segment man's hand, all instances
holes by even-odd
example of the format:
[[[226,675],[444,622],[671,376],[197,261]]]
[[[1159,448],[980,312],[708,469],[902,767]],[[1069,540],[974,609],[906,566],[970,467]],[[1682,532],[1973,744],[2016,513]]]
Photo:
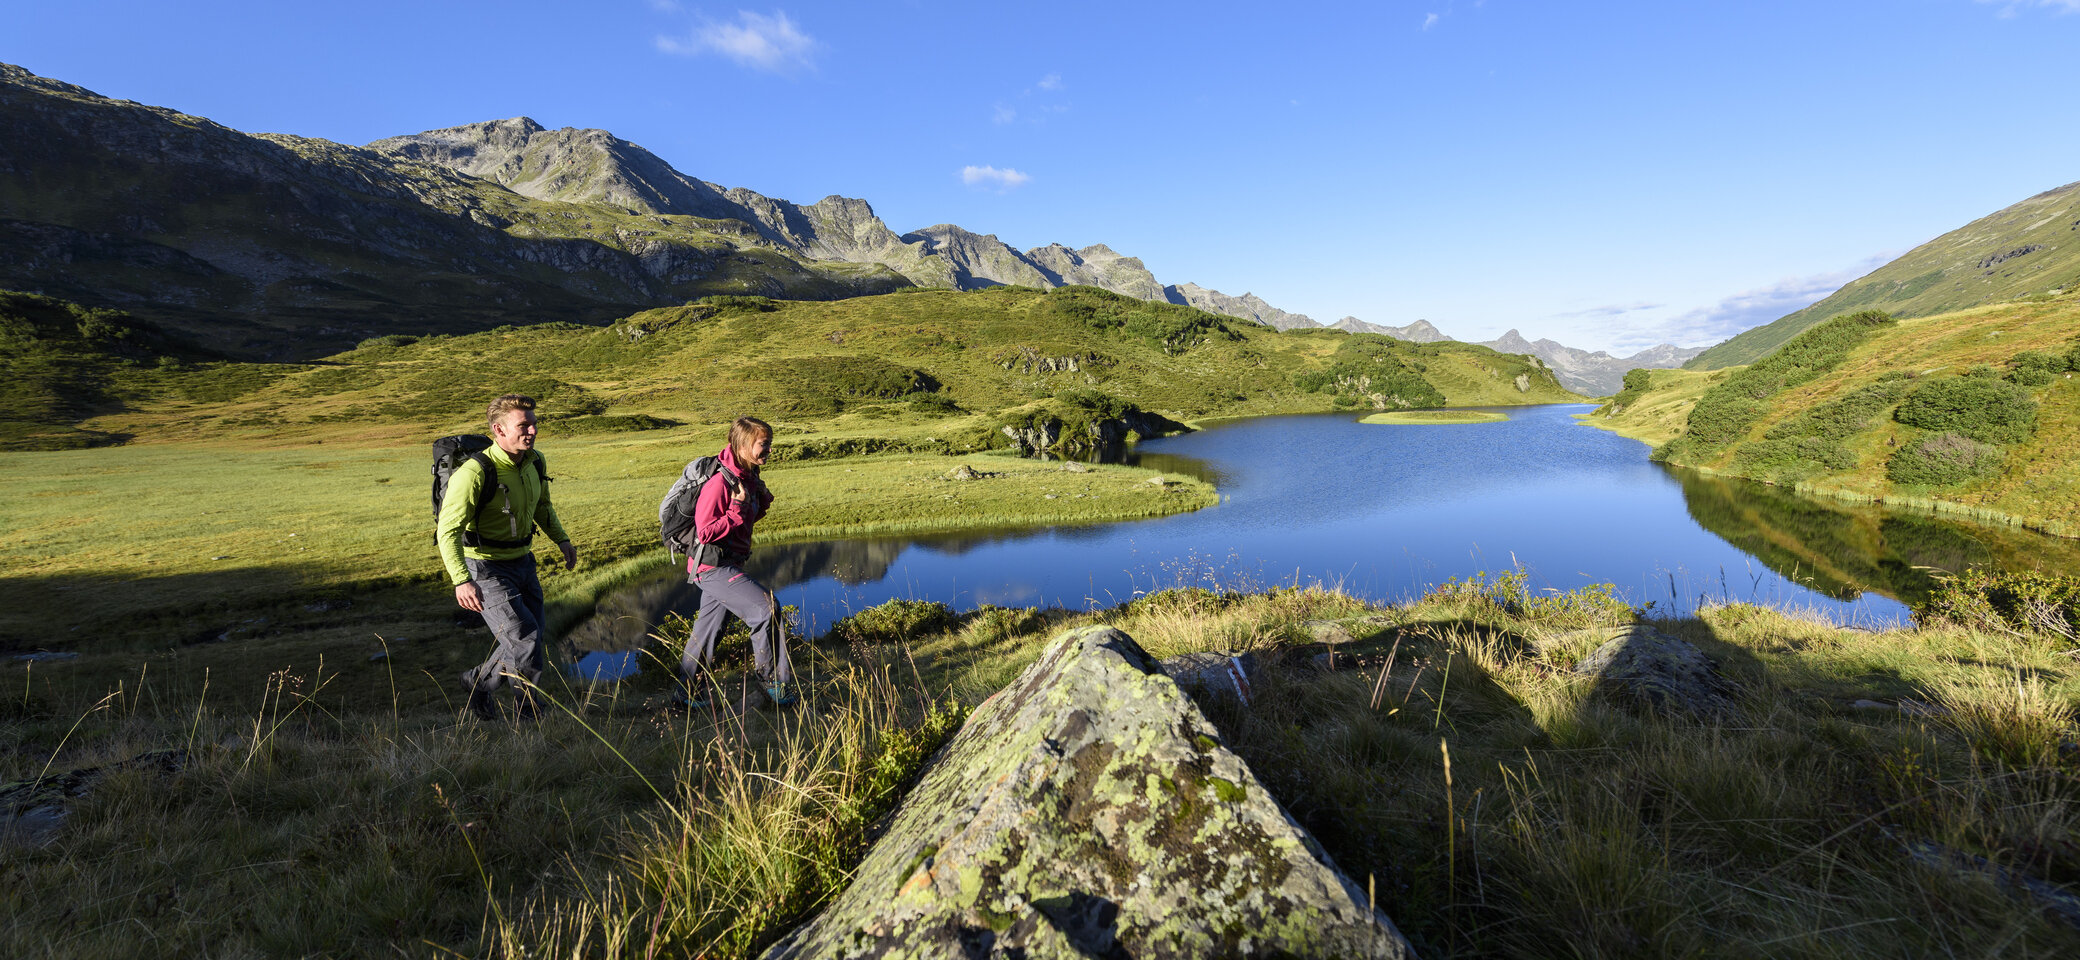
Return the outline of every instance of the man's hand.
[[[577,552],[573,543],[568,540],[557,544],[563,555],[566,569],[571,570],[575,568],[577,557]]]
[[[483,609],[481,594],[478,588],[474,582],[466,582],[455,587],[455,595],[457,603],[463,608],[471,611],[481,613]]]

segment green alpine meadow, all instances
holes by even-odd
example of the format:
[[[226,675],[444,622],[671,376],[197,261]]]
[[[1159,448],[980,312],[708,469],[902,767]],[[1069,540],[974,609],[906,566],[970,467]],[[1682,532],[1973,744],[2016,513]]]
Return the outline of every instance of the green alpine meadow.
[[[1805,12],[1820,57],[1750,10],[1326,9],[1304,17],[1112,7],[946,11],[813,3],[727,15],[666,2],[571,12],[523,2],[509,9],[345,18],[294,9],[24,9],[0,62],[0,927],[0,956],[643,958],[1839,958],[2080,956],[2080,183],[2040,190],[2071,125],[2008,107],[2057,97],[2039,69],[2073,36],[2056,3]],[[868,191],[801,203],[732,182]],[[1111,243],[1012,245],[1068,223]]]

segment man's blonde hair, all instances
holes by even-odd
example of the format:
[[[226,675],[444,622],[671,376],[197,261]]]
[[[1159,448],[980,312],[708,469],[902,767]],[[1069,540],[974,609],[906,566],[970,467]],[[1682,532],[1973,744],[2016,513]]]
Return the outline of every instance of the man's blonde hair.
[[[509,413],[515,410],[533,411],[537,406],[534,398],[519,394],[504,394],[490,401],[487,412],[487,425],[493,428]]]
[[[773,429],[765,421],[749,416],[742,416],[733,421],[728,437],[728,445],[740,466],[746,463],[744,459],[752,446],[761,437],[769,439],[773,436]]]

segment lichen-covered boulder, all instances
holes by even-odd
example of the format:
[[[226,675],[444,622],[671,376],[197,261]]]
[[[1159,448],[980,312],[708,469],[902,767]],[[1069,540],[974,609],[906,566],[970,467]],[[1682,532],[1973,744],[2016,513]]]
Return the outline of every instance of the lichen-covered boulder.
[[[1240,759],[1219,744],[1212,725],[1130,637],[1111,628],[1084,628],[1060,635],[1018,679],[980,706],[905,801],[841,898],[769,951],[768,958],[1059,957],[1208,958],[1229,957],[1409,957],[1407,941],[1266,792]]]

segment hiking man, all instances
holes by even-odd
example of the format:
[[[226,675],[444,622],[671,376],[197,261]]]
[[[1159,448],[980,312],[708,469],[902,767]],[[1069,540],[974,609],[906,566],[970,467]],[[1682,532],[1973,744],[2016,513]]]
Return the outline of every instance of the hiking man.
[[[493,444],[455,469],[437,520],[437,536],[441,557],[459,606],[482,614],[498,644],[488,661],[461,674],[471,711],[482,720],[498,719],[493,694],[503,684],[516,681],[519,717],[531,721],[539,714],[533,688],[544,667],[545,609],[531,541],[538,526],[561,551],[567,569],[574,568],[577,554],[551,503],[542,455],[534,449],[538,429],[533,398],[508,393],[491,401],[486,414]],[[486,462],[495,475],[483,476]]]

